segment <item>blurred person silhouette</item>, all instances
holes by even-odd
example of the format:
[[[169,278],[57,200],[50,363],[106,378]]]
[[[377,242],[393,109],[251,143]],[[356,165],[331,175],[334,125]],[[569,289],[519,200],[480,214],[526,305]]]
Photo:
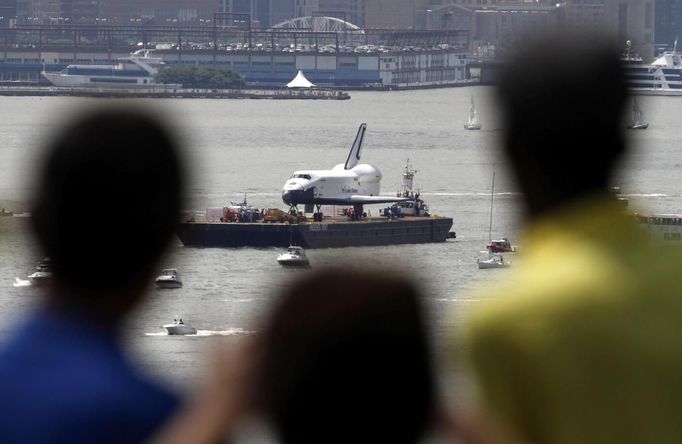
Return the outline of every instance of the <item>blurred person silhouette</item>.
[[[477,382],[482,418],[513,442],[562,443],[682,443],[682,423],[679,419],[682,393],[682,287],[676,282],[682,257],[677,248],[662,249],[650,241],[608,190],[614,169],[626,150],[623,119],[626,89],[618,52],[598,37],[579,39],[553,35],[531,45],[504,67],[497,92],[506,125],[502,148],[523,193],[528,219],[523,244],[524,260],[507,287],[498,287],[474,314],[465,330],[467,355]]]
[[[432,427],[438,429],[447,441],[477,444],[497,443],[492,436],[461,417],[451,414],[438,398],[432,365],[432,354],[419,293],[411,280],[393,273],[371,268],[362,271],[344,268],[332,268],[306,275],[280,294],[256,337],[235,347],[215,349],[206,382],[185,407],[154,439],[154,444],[213,444],[234,437],[244,419],[261,415],[271,426],[282,444],[374,442],[397,444],[418,442]]]
[[[93,109],[77,118],[52,140],[38,177],[32,209],[32,226],[42,250],[52,261],[54,282],[46,291],[42,302],[17,329],[0,351],[0,391],[6,399],[0,408],[0,443],[118,443],[143,441],[176,410],[179,401],[174,394],[138,372],[125,356],[119,339],[121,322],[141,301],[156,265],[171,238],[180,210],[183,180],[178,149],[166,127],[146,112],[119,108]]]
[[[296,283],[277,301],[259,339],[261,356],[256,401],[283,444],[371,442],[415,443],[424,435],[433,420],[436,395],[431,352],[419,294],[411,280],[378,270],[359,271],[338,268],[314,273]]]

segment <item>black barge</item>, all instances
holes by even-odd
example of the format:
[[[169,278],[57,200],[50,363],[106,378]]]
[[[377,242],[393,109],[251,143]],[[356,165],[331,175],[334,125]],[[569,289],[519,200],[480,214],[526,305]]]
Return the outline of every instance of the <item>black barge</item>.
[[[257,222],[252,223],[208,222],[183,222],[178,225],[177,233],[184,246],[203,247],[287,247],[292,244],[298,245],[308,249],[359,246],[382,246],[387,245],[444,242],[450,235],[453,219],[444,217],[411,217],[407,216],[399,219],[367,218],[360,221],[349,221],[345,218],[326,218],[321,222],[302,223],[298,224]]]

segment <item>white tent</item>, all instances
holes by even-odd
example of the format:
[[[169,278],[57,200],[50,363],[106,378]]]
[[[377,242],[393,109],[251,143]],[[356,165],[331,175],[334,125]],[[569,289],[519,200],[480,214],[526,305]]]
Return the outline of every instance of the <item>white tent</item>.
[[[288,88],[310,88],[316,86],[307,79],[301,70],[299,70],[295,78],[290,82],[287,85]]]

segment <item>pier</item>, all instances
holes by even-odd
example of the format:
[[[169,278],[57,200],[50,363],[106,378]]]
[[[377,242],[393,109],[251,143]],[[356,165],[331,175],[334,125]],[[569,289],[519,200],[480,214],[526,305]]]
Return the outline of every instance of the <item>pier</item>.
[[[181,98],[204,99],[261,99],[284,100],[347,100],[351,98],[347,92],[338,90],[316,89],[307,90],[261,89],[224,89],[216,90],[155,87],[133,88],[78,87],[9,86],[0,86],[0,96],[35,97],[67,96],[80,97],[117,98]]]

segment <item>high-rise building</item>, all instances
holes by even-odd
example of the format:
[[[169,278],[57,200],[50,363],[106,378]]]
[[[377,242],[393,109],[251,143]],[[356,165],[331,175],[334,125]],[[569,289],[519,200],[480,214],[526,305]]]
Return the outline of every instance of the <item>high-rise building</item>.
[[[297,17],[311,16],[317,14],[319,7],[318,0],[273,0],[271,4],[271,10],[272,24],[279,23]]]
[[[61,16],[65,18],[69,18],[72,23],[93,23],[100,15],[99,0],[61,0]]]
[[[428,9],[428,4],[426,0],[365,0],[365,26],[369,28],[382,28],[413,29],[416,27],[416,23],[418,12]]]
[[[319,12],[324,14],[342,19],[350,22],[356,25],[363,27],[365,26],[365,17],[367,0],[319,0]]]
[[[655,30],[654,43],[662,45],[673,45],[682,31],[682,0],[655,0]]]

